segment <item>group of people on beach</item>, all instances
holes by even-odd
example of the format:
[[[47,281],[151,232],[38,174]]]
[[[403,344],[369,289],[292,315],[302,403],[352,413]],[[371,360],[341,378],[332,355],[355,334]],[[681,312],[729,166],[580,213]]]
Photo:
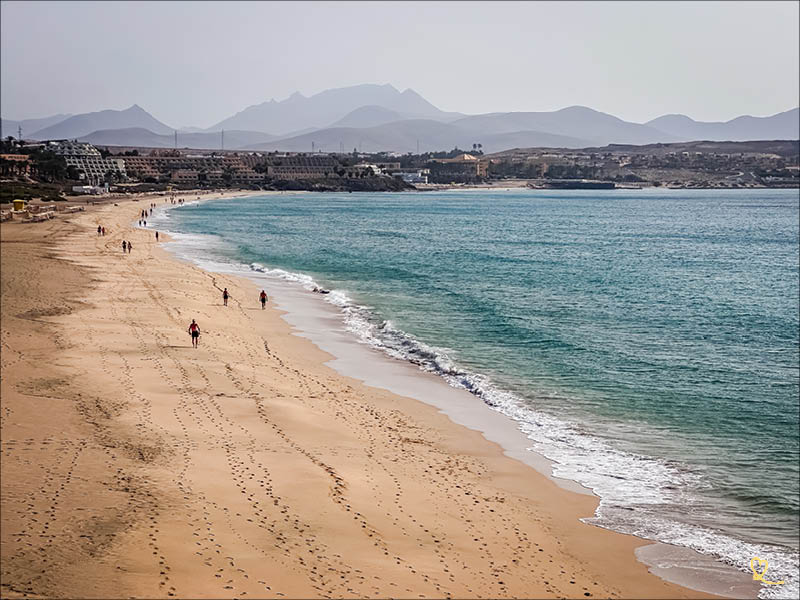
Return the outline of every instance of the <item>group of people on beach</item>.
[[[193,318],[188,330],[192,340],[192,346],[197,349],[198,346],[200,333],[200,329],[195,319]],[[259,295],[259,300],[264,311],[268,300],[266,292],[262,289]],[[222,291],[223,306],[227,306],[231,296],[226,287]]]
[[[123,253],[130,253],[132,249],[132,243],[128,241],[124,240],[122,242],[122,249]]]
[[[104,226],[98,225],[97,230],[98,237],[99,236],[105,236],[106,232],[106,230]]]
[[[156,206],[155,203],[151,203],[149,209],[145,209],[140,212],[140,217],[138,222],[139,226],[143,226],[146,227],[147,225],[146,217],[152,215],[153,210]]]

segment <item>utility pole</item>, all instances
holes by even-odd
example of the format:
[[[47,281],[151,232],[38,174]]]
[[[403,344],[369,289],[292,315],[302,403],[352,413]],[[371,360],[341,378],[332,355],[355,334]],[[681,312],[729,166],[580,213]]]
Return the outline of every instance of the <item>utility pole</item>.
[[[222,129],[221,132],[221,150],[224,150],[224,129]]]
[[[417,155],[421,154],[420,153],[419,146],[419,139],[416,140],[417,151]]]
[[[316,142],[312,141],[312,155],[315,151],[315,143]]]
[[[174,142],[175,148],[177,151],[177,130],[175,130],[174,133]]]
[[[20,124],[18,127],[18,141],[21,142],[22,140],[22,129]]]

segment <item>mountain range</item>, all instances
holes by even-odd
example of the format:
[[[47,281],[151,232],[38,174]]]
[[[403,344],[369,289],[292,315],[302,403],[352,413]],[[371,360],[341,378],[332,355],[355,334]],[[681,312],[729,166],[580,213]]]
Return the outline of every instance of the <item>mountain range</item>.
[[[306,128],[324,128],[357,109],[368,106],[378,107],[394,113],[402,119],[431,118],[440,121],[451,120],[464,115],[441,111],[410,88],[400,92],[390,84],[382,85],[366,84],[328,90],[309,97],[296,92],[284,101],[277,102],[273,99],[258,105],[251,106],[211,127],[212,130],[229,129],[251,130],[283,135]]]
[[[468,149],[479,142],[485,152],[495,152],[517,147],[551,147],[574,148],[602,146],[609,144],[649,144],[699,140],[720,141],[800,139],[800,109],[796,108],[767,117],[741,116],[726,122],[701,122],[684,115],[665,115],[644,123],[633,123],[586,107],[574,106],[551,112],[503,112],[474,115],[442,111],[411,89],[401,91],[390,85],[366,84],[329,90],[307,97],[298,92],[281,101],[272,100],[248,107],[208,128],[184,127],[177,130],[178,147],[217,149],[224,143],[224,149],[307,151],[316,150],[334,152],[356,148],[366,152],[388,151],[405,152],[446,150],[457,146]],[[63,114],[21,121],[3,120],[3,135],[15,135],[21,125],[25,139],[78,139],[99,145],[167,148],[175,146],[175,129],[158,120],[135,103],[131,108],[72,115]]]

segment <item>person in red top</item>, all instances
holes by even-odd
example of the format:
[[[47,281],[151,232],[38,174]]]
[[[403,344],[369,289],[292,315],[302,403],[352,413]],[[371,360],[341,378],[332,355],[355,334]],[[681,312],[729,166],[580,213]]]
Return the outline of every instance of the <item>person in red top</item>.
[[[262,305],[262,310],[266,309],[265,308],[265,305],[267,301],[267,295],[266,293],[263,289],[260,294],[260,301]]]
[[[224,306],[227,306],[228,304],[229,293],[228,292],[226,287],[223,292],[223,298]]]
[[[198,347],[200,332],[198,324],[193,320],[189,327],[189,332],[191,336],[192,340],[192,344],[194,348]]]

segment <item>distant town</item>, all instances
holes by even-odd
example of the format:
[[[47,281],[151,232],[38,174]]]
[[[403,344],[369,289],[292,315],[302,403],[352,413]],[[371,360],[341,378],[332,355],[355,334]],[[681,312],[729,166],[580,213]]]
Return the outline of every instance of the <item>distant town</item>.
[[[4,203],[14,198],[54,200],[81,194],[121,193],[172,189],[237,188],[260,190],[363,191],[424,190],[458,186],[497,186],[605,189],[624,187],[717,188],[800,187],[800,141],[700,142],[663,143],[640,146],[618,145],[579,149],[538,148],[516,149],[486,155],[478,142],[472,148],[419,154],[405,153],[324,153],[235,151],[98,146],[74,140],[24,141],[8,137],[0,142],[0,193]]]

